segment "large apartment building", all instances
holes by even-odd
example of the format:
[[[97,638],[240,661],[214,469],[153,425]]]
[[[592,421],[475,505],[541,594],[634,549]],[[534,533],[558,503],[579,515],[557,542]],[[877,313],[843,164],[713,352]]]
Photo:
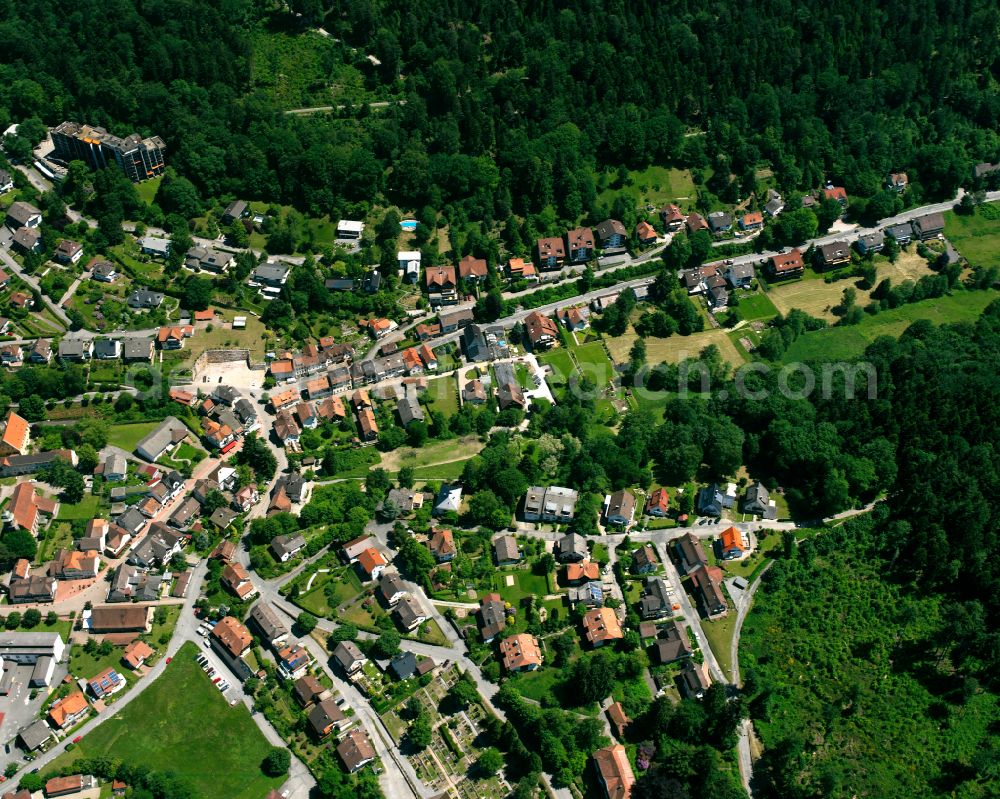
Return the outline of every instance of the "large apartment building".
[[[67,121],[52,129],[51,136],[54,146],[53,157],[66,163],[75,160],[84,161],[91,169],[102,169],[116,163],[133,182],[139,182],[162,174],[165,167],[164,157],[166,146],[162,139],[157,136],[142,138],[136,133],[123,138],[112,135],[103,128]]]

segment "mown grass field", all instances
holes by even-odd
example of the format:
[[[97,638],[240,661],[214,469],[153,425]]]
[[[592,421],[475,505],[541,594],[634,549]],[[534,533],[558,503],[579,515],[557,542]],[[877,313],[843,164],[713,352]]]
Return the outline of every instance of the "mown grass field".
[[[741,318],[748,321],[768,319],[778,316],[778,311],[768,295],[758,292],[740,294],[737,309]]]
[[[572,356],[579,364],[581,373],[591,379],[599,385],[605,385],[614,375],[614,369],[602,342],[594,342],[571,348]]]
[[[803,280],[773,285],[768,293],[775,307],[784,315],[794,308],[801,310],[812,316],[833,322],[837,317],[829,310],[840,302],[846,288],[855,288],[857,293],[856,304],[862,307],[870,302],[870,292],[856,289],[857,279],[850,278],[829,283],[819,280]],[[884,279],[889,279],[894,286],[908,280],[915,281],[924,276],[932,273],[925,259],[916,254],[916,247],[911,245],[910,250],[900,253],[896,263],[890,263],[886,258],[876,257],[875,262],[877,273],[876,285]]]
[[[783,359],[786,363],[810,360],[844,360],[856,357],[875,339],[884,335],[898,337],[913,321],[926,318],[936,324],[974,321],[990,303],[1000,297],[1000,292],[990,291],[959,291],[952,295],[925,301],[882,312],[874,316],[866,316],[860,324],[854,326],[829,328],[803,335],[788,348]]]
[[[951,212],[945,213],[945,234],[961,255],[967,259],[972,266],[1000,266],[1000,210],[994,205],[983,205],[978,207],[975,216],[961,216]]]
[[[115,425],[110,429],[108,437],[108,444],[118,447],[128,452],[133,452],[140,440],[159,426],[158,422],[135,423]]]
[[[632,197],[638,205],[651,204],[658,208],[669,202],[676,202],[683,210],[693,206],[696,196],[696,191],[690,171],[674,169],[658,166],[650,166],[643,170],[629,172],[630,181],[628,185],[618,187],[613,173],[608,175],[609,187],[599,194],[598,199],[601,203],[610,205],[616,195],[624,193]]]
[[[186,643],[180,650],[161,676],[130,704],[84,737],[77,746],[54,760],[43,776],[69,765],[81,757],[112,756],[134,765],[177,774],[192,786],[193,796],[201,798],[258,799],[284,780],[267,778],[259,767],[271,747],[256,727],[245,705],[230,706],[194,661],[198,649],[193,643]]]
[[[665,339],[646,337],[647,361],[652,366],[663,362],[677,363],[686,358],[697,358],[702,350],[712,344],[717,346],[724,360],[734,366],[742,364],[744,360],[724,329],[710,329],[686,337],[678,335]],[[633,332],[606,341],[615,363],[622,363],[628,360],[630,350],[637,337]]]

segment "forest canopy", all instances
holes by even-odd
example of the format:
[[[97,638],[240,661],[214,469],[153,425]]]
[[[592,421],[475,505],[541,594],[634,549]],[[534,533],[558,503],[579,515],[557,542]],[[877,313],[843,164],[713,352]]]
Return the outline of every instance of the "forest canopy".
[[[811,189],[829,178],[843,184],[852,196],[878,193],[887,171],[905,169],[928,196],[951,194],[976,160],[996,160],[1000,152],[1000,94],[996,90],[1000,8],[988,0],[969,0],[963,4],[889,4],[872,0],[822,3],[638,2],[542,3],[337,0],[324,15],[320,2],[293,0],[294,17],[263,2],[35,0],[0,9],[5,55],[0,70],[0,122],[38,118],[51,125],[70,117],[123,132],[157,132],[169,145],[168,161],[206,197],[228,195],[286,203],[320,214],[386,198],[411,209],[460,205],[468,216],[488,222],[552,207],[567,221],[593,209],[604,170],[665,162],[697,169],[711,193],[728,203],[754,190],[757,168],[769,167],[784,190]],[[392,101],[377,112],[349,105],[335,115],[287,116],[275,91],[255,81],[255,35],[323,24],[342,65],[360,75],[366,91]]]

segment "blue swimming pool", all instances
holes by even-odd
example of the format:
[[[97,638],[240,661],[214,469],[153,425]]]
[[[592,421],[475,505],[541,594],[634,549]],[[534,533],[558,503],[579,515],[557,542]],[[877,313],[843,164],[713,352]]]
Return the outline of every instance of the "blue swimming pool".
[[[404,220],[400,222],[400,226],[403,231],[412,232],[417,228],[418,222],[415,220]]]

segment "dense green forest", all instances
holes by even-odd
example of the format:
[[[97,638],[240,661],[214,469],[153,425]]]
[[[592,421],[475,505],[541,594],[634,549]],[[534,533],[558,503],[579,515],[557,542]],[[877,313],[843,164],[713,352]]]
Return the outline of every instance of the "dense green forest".
[[[158,132],[169,145],[169,162],[206,197],[230,194],[285,203],[320,214],[387,199],[417,211],[427,206],[488,224],[517,215],[536,214],[535,226],[604,213],[595,199],[609,169],[665,163],[694,167],[707,193],[727,203],[754,190],[760,167],[772,168],[778,185],[788,190],[811,188],[830,178],[860,197],[878,193],[887,170],[908,168],[918,194],[949,195],[968,174],[971,162],[1000,156],[1000,94],[997,89],[1000,9],[988,0],[942,3],[834,2],[639,2],[541,3],[338,0],[326,11],[314,0],[293,1],[298,18],[265,2],[34,0],[0,6],[4,56],[0,71],[0,121],[80,119],[124,131]],[[308,47],[301,64],[329,82],[347,71],[358,76],[366,95],[390,98],[390,106],[376,110],[352,104],[332,116],[283,115],[283,89],[259,78],[269,53],[253,43],[320,23],[331,33],[329,54]]]

